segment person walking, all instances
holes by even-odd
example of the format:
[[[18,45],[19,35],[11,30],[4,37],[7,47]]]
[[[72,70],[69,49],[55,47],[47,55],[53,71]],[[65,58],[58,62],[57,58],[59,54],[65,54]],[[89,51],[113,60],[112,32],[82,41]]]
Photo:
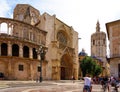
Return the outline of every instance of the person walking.
[[[110,84],[109,86],[110,81],[108,76],[104,76],[106,77],[103,77],[103,86],[102,84],[104,92],[106,89],[108,89],[108,92],[110,92]]]
[[[71,79],[72,79],[74,84],[75,81],[75,77],[73,75]]]
[[[91,83],[92,85],[92,80],[89,74],[86,74],[85,78],[84,76],[84,85],[83,92],[92,92],[92,87]]]

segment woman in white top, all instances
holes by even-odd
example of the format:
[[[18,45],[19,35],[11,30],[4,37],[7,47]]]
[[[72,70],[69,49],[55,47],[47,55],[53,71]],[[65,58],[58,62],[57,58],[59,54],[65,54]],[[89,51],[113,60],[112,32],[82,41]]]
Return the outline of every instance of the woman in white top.
[[[92,82],[91,78],[89,74],[86,74],[86,77],[84,77],[84,85],[83,92],[91,92],[91,86],[92,88],[91,82]]]

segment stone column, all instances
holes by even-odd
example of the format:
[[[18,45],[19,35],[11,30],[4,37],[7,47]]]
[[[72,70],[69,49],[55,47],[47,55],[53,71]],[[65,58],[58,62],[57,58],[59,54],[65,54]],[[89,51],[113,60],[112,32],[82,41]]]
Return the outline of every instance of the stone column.
[[[10,40],[8,43],[8,56],[12,56],[12,46]]]
[[[33,52],[31,47],[30,46],[29,53],[30,51],[29,56],[31,57],[28,57],[32,59],[33,57]]]
[[[19,57],[23,57],[23,48],[22,44],[20,44],[19,49]]]

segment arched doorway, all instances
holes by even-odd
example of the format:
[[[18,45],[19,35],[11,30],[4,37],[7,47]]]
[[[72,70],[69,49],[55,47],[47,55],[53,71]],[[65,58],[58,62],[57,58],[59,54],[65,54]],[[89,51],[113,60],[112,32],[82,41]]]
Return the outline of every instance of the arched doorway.
[[[66,80],[71,79],[71,78],[73,74],[73,64],[71,56],[68,54],[64,54],[61,59],[61,67],[60,72],[61,76],[60,79],[62,80]]]

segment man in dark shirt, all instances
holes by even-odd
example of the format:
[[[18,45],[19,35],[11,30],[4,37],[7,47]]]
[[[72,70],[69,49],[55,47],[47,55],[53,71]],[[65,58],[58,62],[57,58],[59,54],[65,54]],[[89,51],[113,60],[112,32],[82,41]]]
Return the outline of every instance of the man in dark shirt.
[[[108,90],[108,92],[109,92],[109,79],[108,76],[104,76],[106,77],[103,77],[103,85],[102,86],[104,86],[104,85],[108,87],[106,87]]]

